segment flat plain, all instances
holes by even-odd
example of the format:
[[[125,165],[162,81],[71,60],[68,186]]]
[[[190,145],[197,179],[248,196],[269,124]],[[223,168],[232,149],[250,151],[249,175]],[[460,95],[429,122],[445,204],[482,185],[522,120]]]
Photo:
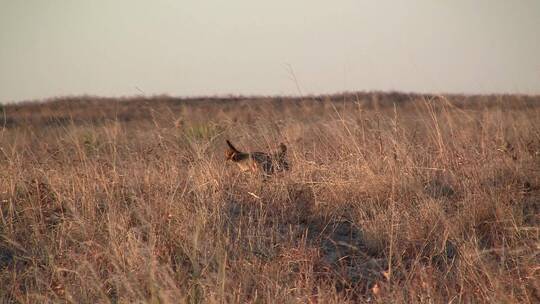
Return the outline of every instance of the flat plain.
[[[298,98],[237,97],[180,99],[164,96],[117,99],[85,96],[3,105],[0,111],[0,302],[152,303],[539,303],[540,295],[540,97],[503,95],[483,96],[447,96],[388,93],[349,94]],[[292,170],[264,180],[255,175],[243,173],[225,159],[226,138],[247,151],[273,151],[284,141]]]

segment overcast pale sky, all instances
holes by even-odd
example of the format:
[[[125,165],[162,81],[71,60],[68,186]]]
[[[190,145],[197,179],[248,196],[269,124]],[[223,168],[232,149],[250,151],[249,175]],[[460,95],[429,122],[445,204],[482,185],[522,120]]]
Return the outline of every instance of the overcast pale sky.
[[[0,0],[0,102],[68,95],[91,94],[106,96],[119,96],[145,94],[167,94],[179,96],[227,94],[293,94],[326,93],[357,90],[397,90],[423,92],[508,93],[540,94],[540,0],[379,1],[253,0],[204,1],[200,0],[95,0],[91,1],[77,0]]]

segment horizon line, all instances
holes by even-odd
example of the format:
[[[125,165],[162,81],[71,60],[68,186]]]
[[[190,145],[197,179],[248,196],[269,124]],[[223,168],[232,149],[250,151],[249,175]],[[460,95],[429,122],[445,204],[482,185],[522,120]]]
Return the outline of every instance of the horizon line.
[[[145,94],[141,89],[142,94],[120,95],[105,95],[84,93],[78,94],[70,94],[36,98],[7,101],[0,101],[0,104],[4,105],[28,103],[46,103],[64,99],[86,99],[90,98],[99,99],[111,99],[126,100],[140,98],[151,99],[160,98],[165,98],[185,100],[190,100],[207,99],[211,100],[222,99],[258,99],[269,98],[273,99],[277,98],[296,99],[330,97],[337,97],[349,95],[354,95],[393,94],[423,97],[430,96],[454,96],[471,97],[494,96],[540,97],[540,93],[512,93],[504,92],[482,93],[462,92],[458,93],[442,92],[427,92],[392,90],[369,90],[347,91],[338,91],[331,93],[316,93],[294,94],[250,94],[234,93],[212,94],[193,94],[177,95],[166,93]]]

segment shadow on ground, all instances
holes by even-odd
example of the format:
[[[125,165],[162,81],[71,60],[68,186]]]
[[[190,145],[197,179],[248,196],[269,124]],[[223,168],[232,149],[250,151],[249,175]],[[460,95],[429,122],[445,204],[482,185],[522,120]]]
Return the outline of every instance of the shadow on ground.
[[[241,224],[249,218],[262,221],[262,223],[257,223],[258,227],[264,227],[269,234],[275,233],[274,242],[260,247],[273,248],[266,250],[259,248],[253,254],[264,257],[266,262],[270,263],[281,256],[290,255],[291,251],[303,250],[314,254],[313,258],[309,259],[316,278],[321,283],[332,286],[337,291],[346,297],[353,299],[365,296],[377,281],[384,280],[383,274],[387,264],[386,259],[381,256],[376,256],[369,252],[363,240],[363,233],[361,228],[346,218],[330,218],[320,215],[316,209],[315,194],[310,186],[298,183],[291,183],[286,185],[287,196],[285,200],[275,201],[254,200],[250,202],[230,200],[226,208],[229,220],[227,229],[238,232],[246,227]]]

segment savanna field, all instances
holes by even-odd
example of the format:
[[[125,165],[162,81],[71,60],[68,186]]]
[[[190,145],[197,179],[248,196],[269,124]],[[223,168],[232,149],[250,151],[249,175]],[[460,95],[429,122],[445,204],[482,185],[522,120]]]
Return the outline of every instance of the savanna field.
[[[184,99],[165,97],[118,99],[76,97],[3,105],[0,110],[0,303],[468,303],[538,303],[540,299],[540,96],[427,96],[392,93],[361,93],[306,98],[212,98]],[[257,175],[240,172],[234,163],[225,161],[226,138],[241,150],[271,152],[285,142],[291,170],[265,180]]]

